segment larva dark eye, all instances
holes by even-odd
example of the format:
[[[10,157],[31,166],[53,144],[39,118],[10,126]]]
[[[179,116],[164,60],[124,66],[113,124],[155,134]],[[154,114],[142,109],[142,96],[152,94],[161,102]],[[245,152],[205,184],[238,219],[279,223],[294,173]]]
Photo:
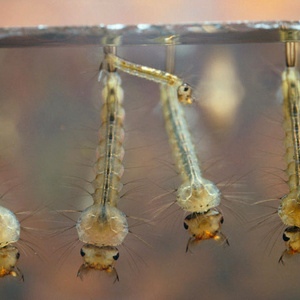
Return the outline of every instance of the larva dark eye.
[[[189,87],[187,86],[184,87],[184,92],[185,92],[189,91]]]
[[[19,251],[16,255],[16,258],[19,259],[20,258],[20,254]]]
[[[81,249],[80,253],[82,257],[84,257],[86,253]]]
[[[290,238],[285,235],[287,234],[283,233],[283,240],[286,242],[290,240]]]
[[[185,229],[187,230],[189,227],[184,221],[184,225],[183,223]]]
[[[118,253],[114,256],[113,257],[114,260],[118,260],[119,256],[119,253]]]
[[[221,224],[225,223],[224,222],[224,218],[222,217],[220,221]]]
[[[185,220],[191,220],[192,218],[192,214],[191,214],[187,216],[186,216]]]

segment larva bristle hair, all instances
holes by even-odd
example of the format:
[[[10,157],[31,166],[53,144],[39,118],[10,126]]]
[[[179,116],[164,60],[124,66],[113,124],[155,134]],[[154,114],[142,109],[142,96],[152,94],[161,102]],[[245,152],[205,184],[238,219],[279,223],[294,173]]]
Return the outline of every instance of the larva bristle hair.
[[[282,75],[282,87],[284,99],[283,104],[283,108],[284,118],[283,127],[285,131],[285,137],[284,141],[286,149],[285,159],[287,166],[286,172],[288,177],[288,182],[289,190],[288,194],[281,198],[280,205],[278,209],[278,214],[284,224],[288,226],[283,233],[283,239],[286,245],[286,249],[278,261],[283,262],[283,258],[300,252],[300,169],[300,136],[299,132],[300,120],[300,86],[299,73],[296,67],[296,45],[292,42],[288,42],[286,45],[286,68]]]
[[[169,139],[169,143],[171,147],[174,160],[182,180],[182,184],[177,191],[176,203],[185,211],[191,213],[185,218],[184,227],[189,233],[191,237],[188,243],[187,250],[189,245],[201,240],[214,239],[223,243],[227,241],[226,237],[221,233],[221,225],[223,222],[223,215],[215,208],[220,205],[221,194],[216,185],[207,179],[203,178],[200,166],[190,132],[185,118],[185,114],[178,98],[177,91],[173,87],[166,84],[161,84],[161,100],[165,122],[165,126]],[[173,66],[169,66],[169,69],[173,70]]]
[[[114,66],[102,63],[102,68],[106,67],[107,69],[100,70],[104,73],[102,96],[104,101],[100,115],[101,117],[101,126],[99,130],[99,143],[96,150],[96,156],[97,160],[94,168],[95,174],[95,178],[92,183],[94,188],[93,199],[93,205],[85,209],[81,214],[76,224],[79,240],[86,244],[81,248],[81,254],[84,261],[77,274],[81,278],[88,270],[101,270],[114,275],[117,281],[119,278],[115,267],[115,263],[119,256],[119,252],[117,246],[121,245],[128,233],[128,228],[127,219],[124,213],[117,208],[118,203],[120,198],[119,193],[122,188],[122,184],[120,181],[124,171],[123,162],[124,150],[122,145],[124,138],[124,132],[123,125],[125,114],[122,104],[123,100],[123,90],[121,86],[121,80]]]

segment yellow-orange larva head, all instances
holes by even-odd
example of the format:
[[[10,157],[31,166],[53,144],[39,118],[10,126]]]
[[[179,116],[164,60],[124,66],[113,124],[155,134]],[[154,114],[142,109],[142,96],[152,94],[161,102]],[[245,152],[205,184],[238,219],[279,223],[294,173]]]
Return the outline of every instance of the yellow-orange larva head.
[[[184,223],[184,227],[189,233],[191,237],[188,243],[187,247],[187,251],[190,243],[196,243],[203,240],[213,239],[217,241],[222,243],[226,242],[228,244],[227,238],[222,234],[221,229],[221,224],[225,221],[222,215],[219,211],[215,210],[210,210],[204,213],[194,213],[190,214],[185,218]]]
[[[9,275],[16,277],[23,281],[24,279],[22,272],[16,267],[16,265],[20,256],[20,254],[18,250],[15,246],[9,245],[6,246],[0,249],[0,277],[3,277]]]
[[[283,253],[278,261],[283,263],[283,258],[289,256],[294,255],[292,254],[300,253],[300,228],[295,226],[290,226],[286,228],[283,234],[283,240],[285,241],[286,247],[287,248]]]
[[[177,93],[179,102],[186,104],[190,104],[194,102],[195,102],[195,100],[192,95],[192,87],[185,83],[178,87]]]
[[[93,270],[106,271],[108,274],[115,275],[116,279],[114,280],[119,280],[117,272],[114,266],[116,261],[119,257],[119,252],[117,248],[112,246],[107,246],[99,247],[94,245],[86,244],[81,249],[81,255],[83,258],[84,262],[78,271],[77,275],[82,279],[84,274],[86,274],[89,270]]]

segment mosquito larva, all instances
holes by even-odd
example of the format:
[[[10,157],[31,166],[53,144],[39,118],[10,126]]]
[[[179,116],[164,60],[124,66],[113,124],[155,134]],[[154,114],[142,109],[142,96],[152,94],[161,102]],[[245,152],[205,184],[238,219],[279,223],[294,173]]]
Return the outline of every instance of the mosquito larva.
[[[283,233],[283,240],[285,241],[287,249],[283,253],[280,258],[279,261],[283,262],[283,257],[286,255],[291,255],[300,252],[300,136],[299,132],[300,122],[300,86],[299,73],[295,66],[295,51],[296,53],[295,43],[287,43],[286,48],[287,66],[282,75],[282,87],[284,98],[283,106],[284,118],[283,126],[285,131],[285,137],[284,141],[286,149],[285,159],[287,164],[286,171],[288,178],[289,193],[282,198],[278,209],[278,213],[283,223],[288,226]]]
[[[77,222],[76,227],[78,232],[79,240],[86,244],[80,249],[84,262],[78,272],[78,276],[82,277],[82,274],[91,269],[98,270],[103,270],[116,276],[116,280],[118,280],[118,275],[114,265],[119,256],[119,252],[116,246],[120,246],[128,233],[128,228],[127,219],[124,213],[117,208],[119,197],[119,193],[122,188],[122,184],[120,180],[124,170],[122,163],[124,154],[124,150],[122,145],[124,137],[123,125],[125,114],[122,104],[123,100],[123,90],[121,86],[121,80],[115,68],[109,65],[104,78],[104,87],[102,92],[102,96],[104,101],[101,112],[101,119],[102,123],[99,132],[99,142],[96,153],[97,160],[95,166],[95,178],[93,182],[94,191],[93,196],[93,205],[85,209],[81,214]]]
[[[185,218],[184,226],[191,236],[187,246],[187,250],[190,243],[195,243],[202,240],[213,239],[218,240],[223,243],[228,241],[221,231],[221,225],[223,222],[223,215],[215,208],[220,204],[221,194],[216,185],[203,177],[197,157],[191,134],[188,127],[183,109],[177,100],[176,89],[173,87],[162,83],[161,88],[161,100],[165,122],[165,127],[169,138],[169,142],[171,147],[174,160],[183,182],[177,191],[176,203],[184,210],[191,213]]]
[[[0,206],[0,269],[0,277],[5,277],[3,276],[11,275],[14,277],[18,277],[22,280],[24,279],[21,271],[16,267],[20,254],[17,247],[11,245],[19,241],[20,235],[20,224],[18,220],[15,215],[8,209]]]
[[[152,81],[163,84],[166,84],[173,87],[176,90],[178,99],[181,102],[185,104],[192,104],[195,100],[192,95],[192,90],[191,86],[184,82],[177,76],[167,72],[149,67],[133,63],[125,60],[111,53],[106,53],[105,57],[105,61],[109,64],[114,66],[122,71],[134,76],[137,76]]]

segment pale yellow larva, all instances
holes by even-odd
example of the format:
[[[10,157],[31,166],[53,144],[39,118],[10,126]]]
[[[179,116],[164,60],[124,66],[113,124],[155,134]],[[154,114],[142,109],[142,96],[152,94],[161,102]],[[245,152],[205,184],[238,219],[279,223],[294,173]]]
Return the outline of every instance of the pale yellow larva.
[[[227,242],[226,238],[221,231],[221,223],[223,223],[223,215],[215,208],[220,205],[221,194],[216,185],[203,177],[190,132],[185,118],[185,114],[182,107],[177,98],[177,92],[175,87],[165,84],[161,84],[161,100],[165,122],[165,127],[169,138],[169,142],[171,147],[174,160],[182,180],[182,184],[177,191],[176,203],[184,210],[191,213],[185,218],[184,226],[188,231],[191,236],[188,244],[202,240],[213,239],[223,242]]]
[[[123,90],[121,86],[121,80],[115,68],[108,68],[104,80],[104,87],[102,93],[104,102],[101,112],[101,118],[102,124],[99,131],[99,143],[97,149],[97,160],[95,166],[95,178],[93,181],[94,193],[92,194],[94,203],[82,212],[76,224],[79,240],[85,243],[81,250],[81,254],[84,261],[78,272],[78,276],[82,277],[84,273],[91,269],[100,270],[115,274],[118,281],[118,275],[115,268],[115,263],[119,256],[119,252],[117,246],[121,245],[129,231],[126,217],[124,213],[117,208],[119,197],[119,193],[122,187],[120,180],[124,170],[122,162],[124,154],[124,150],[122,144],[124,137],[123,125],[125,114],[122,104],[123,98]]]
[[[284,118],[283,126],[286,134],[284,139],[286,150],[285,158],[287,165],[286,171],[288,178],[288,182],[289,190],[288,194],[281,198],[280,205],[278,209],[278,213],[283,223],[288,226],[285,230],[283,236],[287,248],[283,253],[279,261],[283,262],[283,256],[290,255],[300,252],[300,135],[299,131],[300,123],[300,82],[299,73],[296,67],[296,54],[295,43],[287,43],[286,48],[287,66],[282,75],[282,87],[284,98],[283,106]]]
[[[177,76],[167,72],[149,67],[133,63],[125,60],[111,53],[107,53],[105,57],[105,61],[109,64],[113,65],[122,71],[134,76],[136,76],[150,80],[158,83],[165,84],[174,88],[176,92],[178,100],[182,103],[186,104],[190,104],[195,101],[192,95],[192,90],[191,86],[184,82]]]

